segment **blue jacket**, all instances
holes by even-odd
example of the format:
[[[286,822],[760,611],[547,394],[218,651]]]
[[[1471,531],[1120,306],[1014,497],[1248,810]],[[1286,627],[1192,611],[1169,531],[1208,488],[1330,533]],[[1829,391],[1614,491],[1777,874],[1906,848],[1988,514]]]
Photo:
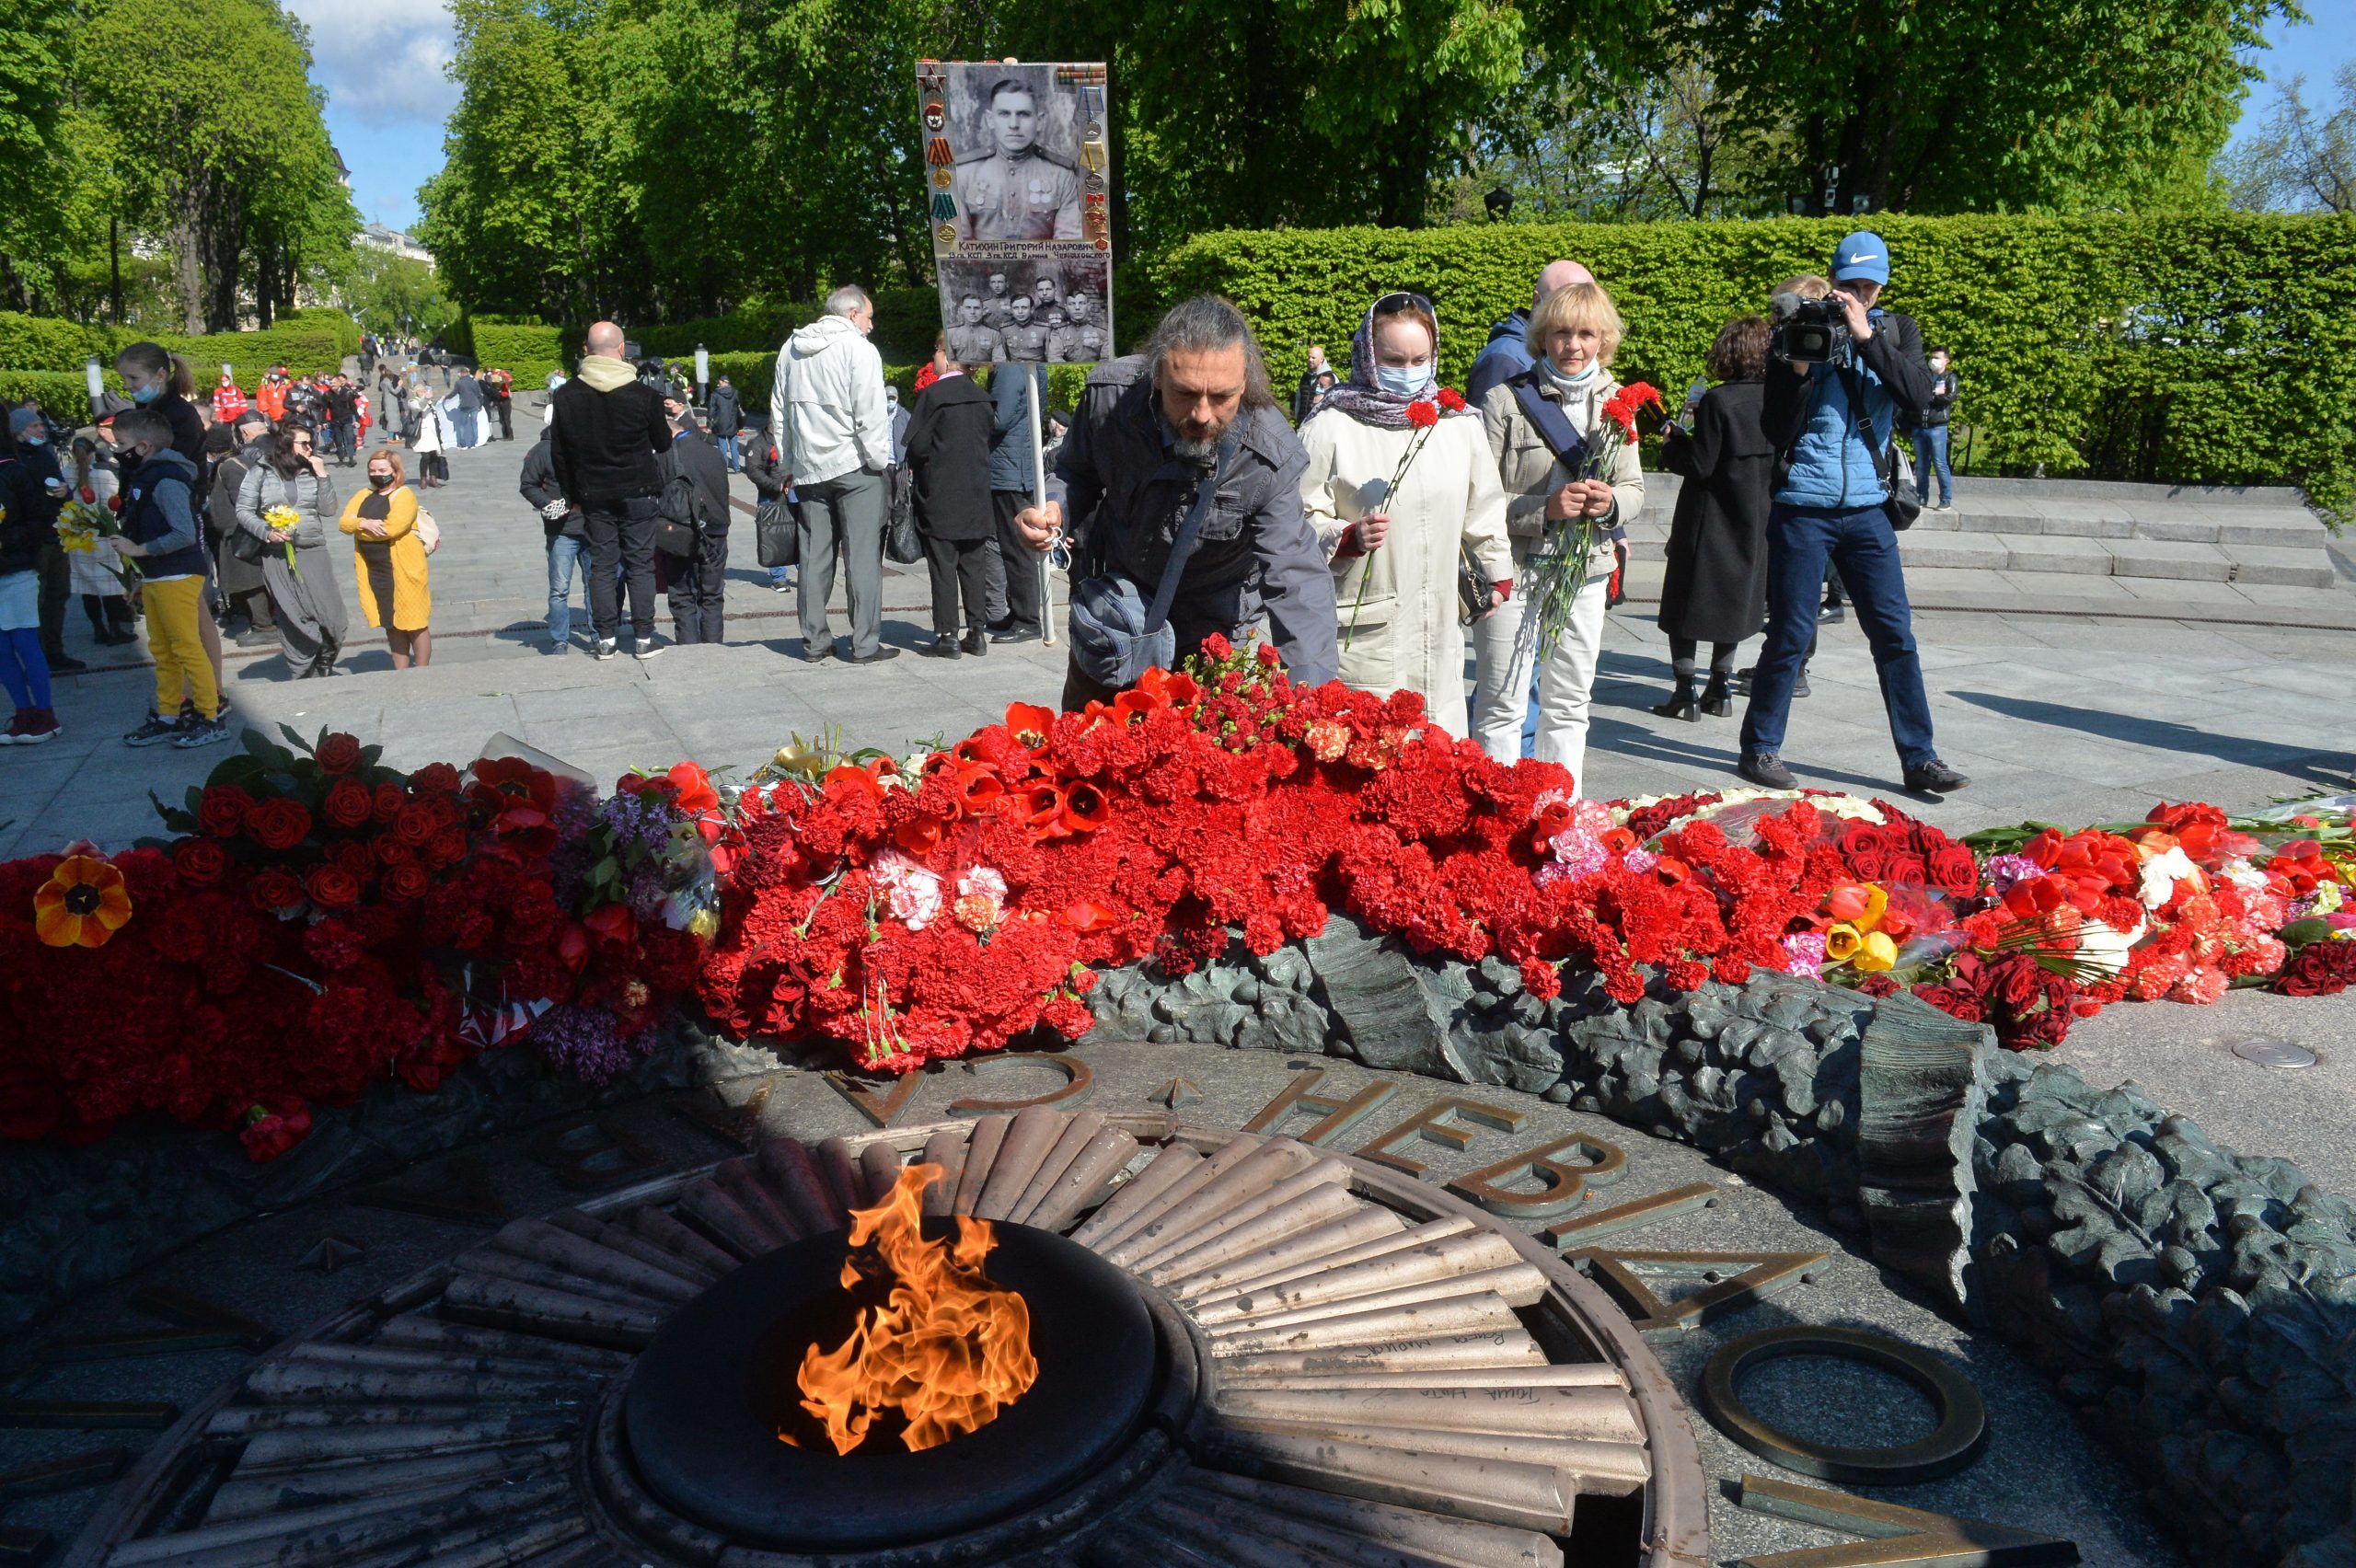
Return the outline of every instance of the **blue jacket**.
[[[207,567],[193,501],[197,466],[173,449],[154,455],[122,481],[122,535],[150,551],[136,560],[141,575],[152,579],[205,574]]]
[[[1804,368],[1770,359],[1761,425],[1782,455],[1773,502],[1814,511],[1837,512],[1878,506],[1889,493],[1876,455],[1887,452],[1901,414],[1911,426],[1929,399],[1931,378],[1915,322],[1901,313],[1876,311],[1874,335],[1859,348],[1849,377],[1822,363]],[[1854,406],[1849,388],[1853,379],[1863,397],[1863,408]]]
[[[1045,366],[1033,366],[1026,375],[1022,365],[1003,362],[992,369],[990,389],[993,407],[993,432],[989,464],[989,483],[992,490],[1028,493],[1035,488],[1025,393],[1025,386],[1035,385],[1044,391],[1045,377]]]
[[[1493,325],[1487,342],[1468,371],[1464,393],[1468,402],[1479,409],[1492,389],[1531,367],[1534,363],[1525,345],[1530,311],[1518,309]]]

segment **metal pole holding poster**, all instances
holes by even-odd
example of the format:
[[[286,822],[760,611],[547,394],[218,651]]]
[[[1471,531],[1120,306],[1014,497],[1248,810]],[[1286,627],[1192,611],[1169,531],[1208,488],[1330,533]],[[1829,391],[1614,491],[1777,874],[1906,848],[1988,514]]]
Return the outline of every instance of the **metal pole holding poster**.
[[[1114,357],[1109,200],[1112,186],[1106,68],[1103,63],[1030,63],[1007,62],[920,62],[917,69],[928,181],[927,202],[949,357],[964,364],[1038,366],[1026,396],[1034,506],[1046,501],[1043,408],[1048,364],[1092,364]],[[1044,552],[1037,562],[1042,626],[1045,645],[1057,644],[1050,559]]]

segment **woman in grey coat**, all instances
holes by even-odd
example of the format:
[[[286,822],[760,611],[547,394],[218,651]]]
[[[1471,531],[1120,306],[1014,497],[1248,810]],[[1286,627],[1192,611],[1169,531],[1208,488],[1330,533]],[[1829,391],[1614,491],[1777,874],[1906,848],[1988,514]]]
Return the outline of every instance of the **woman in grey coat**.
[[[340,536],[338,498],[308,429],[289,425],[273,434],[240,486],[237,507],[238,526],[267,542],[260,565],[275,614],[282,652],[294,678],[330,675],[346,630],[346,612],[338,583],[339,569],[326,547]],[[273,531],[264,513],[280,505],[293,509],[297,520],[290,535]]]

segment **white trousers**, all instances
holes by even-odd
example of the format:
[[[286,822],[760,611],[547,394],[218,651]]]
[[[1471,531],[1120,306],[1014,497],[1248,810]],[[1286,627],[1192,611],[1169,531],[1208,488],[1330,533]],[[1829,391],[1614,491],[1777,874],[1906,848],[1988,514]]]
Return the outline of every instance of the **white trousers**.
[[[1507,764],[1519,760],[1533,666],[1537,666],[1540,712],[1534,755],[1540,760],[1559,763],[1572,773],[1576,785],[1583,785],[1584,756],[1589,726],[1591,690],[1597,672],[1606,613],[1607,576],[1592,577],[1575,598],[1571,624],[1538,662],[1537,624],[1531,603],[1525,594],[1528,579],[1517,584],[1514,597],[1474,625],[1472,632],[1479,666],[1472,718],[1472,733],[1491,757]]]

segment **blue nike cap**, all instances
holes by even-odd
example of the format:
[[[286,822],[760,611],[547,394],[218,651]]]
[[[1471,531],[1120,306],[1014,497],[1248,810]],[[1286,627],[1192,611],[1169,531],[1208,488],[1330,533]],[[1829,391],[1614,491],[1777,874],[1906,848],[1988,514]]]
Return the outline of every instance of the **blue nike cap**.
[[[1836,248],[1831,263],[1831,277],[1835,282],[1860,279],[1868,280],[1886,286],[1889,278],[1888,248],[1880,236],[1870,231],[1858,231],[1844,237]]]

